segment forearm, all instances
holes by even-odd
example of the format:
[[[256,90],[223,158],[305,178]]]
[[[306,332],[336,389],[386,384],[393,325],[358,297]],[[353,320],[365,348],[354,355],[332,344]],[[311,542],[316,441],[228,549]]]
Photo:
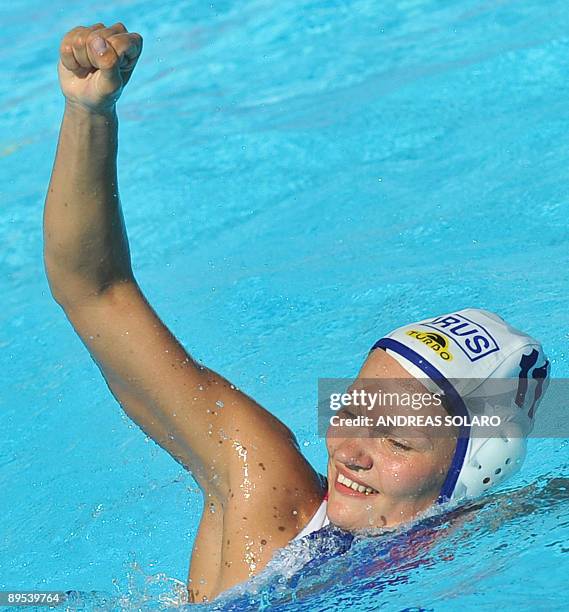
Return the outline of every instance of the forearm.
[[[129,249],[119,198],[117,177],[118,119],[115,110],[102,113],[94,113],[67,102],[60,132],[56,156],[46,199],[44,215],[44,258],[52,293],[57,300],[75,302],[101,293],[118,281],[132,279]]]

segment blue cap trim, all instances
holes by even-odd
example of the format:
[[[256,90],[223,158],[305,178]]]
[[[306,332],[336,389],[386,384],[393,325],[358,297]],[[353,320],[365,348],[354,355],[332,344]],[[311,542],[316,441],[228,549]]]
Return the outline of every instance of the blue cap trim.
[[[391,338],[380,338],[369,351],[379,348],[392,350],[405,358],[420,369],[441,388],[455,410],[455,414],[468,417],[468,411],[463,399],[450,382],[438,369],[421,355],[400,342]],[[461,425],[454,455],[448,472],[436,503],[443,503],[451,498],[464,462],[470,436],[470,425]]]

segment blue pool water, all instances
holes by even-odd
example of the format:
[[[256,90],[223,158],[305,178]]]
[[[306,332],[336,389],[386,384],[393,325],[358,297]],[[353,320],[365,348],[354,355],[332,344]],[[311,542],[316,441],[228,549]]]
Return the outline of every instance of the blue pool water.
[[[296,433],[304,452],[320,471],[325,470],[325,446],[316,432],[317,377],[353,376],[378,336],[405,322],[469,306],[487,307],[544,342],[556,377],[568,377],[569,209],[569,14],[565,1],[309,0],[193,2],[124,0],[109,3],[15,0],[0,7],[3,36],[0,67],[0,265],[2,385],[0,427],[0,588],[76,590],[75,609],[162,609],[186,578],[189,555],[201,509],[199,490],[189,475],[120,412],[96,367],[49,294],[42,263],[41,215],[63,108],[56,72],[58,43],[73,26],[120,21],[144,37],[143,55],[120,101],[119,183],[137,278],[157,311],[195,357],[217,370],[283,419]],[[309,571],[294,566],[310,549],[283,555],[261,585],[237,592],[211,608],[355,609],[561,609],[569,598],[569,441],[534,439],[523,471],[467,518],[445,517],[420,526],[416,540],[392,544],[400,553],[393,561],[381,539],[355,541],[351,550]]]

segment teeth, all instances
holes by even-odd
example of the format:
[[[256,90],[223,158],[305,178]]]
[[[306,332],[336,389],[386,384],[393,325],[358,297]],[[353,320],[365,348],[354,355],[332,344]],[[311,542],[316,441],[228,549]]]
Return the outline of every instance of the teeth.
[[[346,477],[342,474],[338,474],[338,482],[350,488],[355,491],[366,494],[367,495],[372,494],[378,492],[373,489],[359,484]]]

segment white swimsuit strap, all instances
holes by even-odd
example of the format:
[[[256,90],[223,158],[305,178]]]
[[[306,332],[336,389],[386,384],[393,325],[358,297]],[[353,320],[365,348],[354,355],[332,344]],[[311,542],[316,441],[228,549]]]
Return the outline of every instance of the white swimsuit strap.
[[[311,533],[320,529],[329,524],[329,520],[326,513],[327,511],[327,501],[325,498],[313,516],[308,523],[293,540],[297,540]]]

